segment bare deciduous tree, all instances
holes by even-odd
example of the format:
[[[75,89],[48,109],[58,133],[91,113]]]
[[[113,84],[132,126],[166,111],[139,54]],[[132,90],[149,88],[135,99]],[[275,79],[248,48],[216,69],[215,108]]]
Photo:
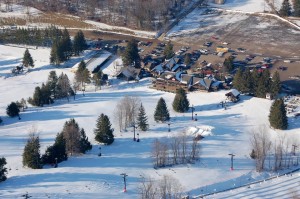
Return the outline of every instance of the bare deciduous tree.
[[[269,132],[265,126],[262,126],[257,129],[253,130],[250,135],[250,141],[251,145],[255,152],[256,169],[259,173],[260,172],[264,170],[265,162],[269,149],[270,151],[271,143],[269,135]]]
[[[133,126],[135,123],[136,118],[138,113],[138,109],[141,103],[140,99],[137,97],[129,96],[125,96],[119,101],[114,112],[114,118],[117,123],[118,123],[119,129],[121,132],[124,128],[126,131],[126,128]]]

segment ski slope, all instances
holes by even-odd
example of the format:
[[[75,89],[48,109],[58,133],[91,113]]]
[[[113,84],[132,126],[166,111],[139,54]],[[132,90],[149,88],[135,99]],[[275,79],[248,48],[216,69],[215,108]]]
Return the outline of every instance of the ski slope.
[[[220,101],[225,100],[225,91],[209,93],[196,92],[188,94],[188,98],[195,109],[198,121],[191,121],[191,112],[185,113],[177,113],[172,110],[171,105],[175,94],[157,91],[149,88],[152,82],[148,79],[144,79],[139,82],[123,82],[110,77],[112,85],[103,87],[102,90],[94,91],[94,86],[87,87],[85,97],[78,93],[75,101],[59,100],[50,106],[40,107],[29,107],[26,111],[21,113],[21,120],[7,117],[5,111],[7,105],[11,102],[32,96],[35,87],[45,82],[50,71],[55,70],[58,75],[62,72],[67,74],[72,83],[74,75],[70,68],[90,54],[88,50],[83,56],[73,58],[64,65],[57,67],[49,65],[50,48],[29,49],[36,66],[27,73],[14,76],[10,76],[10,70],[20,63],[25,49],[21,48],[0,45],[0,112],[3,122],[0,126],[0,156],[7,158],[8,180],[0,183],[0,198],[20,198],[27,193],[34,198],[134,198],[138,198],[138,188],[142,177],[150,177],[155,180],[161,179],[163,175],[171,175],[180,182],[185,193],[194,196],[224,189],[231,188],[235,182],[236,186],[241,185],[275,175],[274,173],[256,173],[253,160],[248,157],[251,149],[249,142],[249,132],[259,126],[268,124],[268,115],[271,101],[267,100],[242,96],[241,101],[235,104],[231,103],[226,111],[219,105]],[[46,147],[53,143],[56,135],[62,129],[64,122],[73,117],[85,131],[93,145],[93,149],[85,155],[71,157],[66,161],[59,164],[57,169],[47,166],[43,169],[34,170],[22,167],[22,154],[29,131],[34,127],[39,134],[41,143],[41,154],[45,151]],[[158,169],[154,169],[151,156],[153,140],[158,139],[162,141],[186,131],[191,134],[204,133],[205,137],[200,143],[201,149],[200,161],[193,164],[188,164]],[[131,128],[120,132],[114,119],[114,108],[120,99],[126,95],[135,96],[140,98],[146,110],[151,130],[145,132],[136,131],[140,134],[141,143],[133,142],[133,132]],[[93,132],[97,118],[102,112],[110,117],[116,141],[110,146],[101,146],[102,157],[98,157],[99,145],[95,142]],[[160,96],[165,99],[169,108],[171,117],[170,126],[172,132],[168,132],[168,125],[164,123],[155,123],[153,117],[154,109]],[[284,134],[291,139],[297,140],[299,136],[300,122],[299,118],[293,120],[293,124],[287,131],[275,131],[270,129],[271,135]],[[123,193],[123,180],[120,174],[125,172],[128,176],[128,192]],[[234,162],[235,171],[230,171],[230,160],[229,153],[236,154]],[[113,71],[116,64],[112,62],[104,71]],[[268,198],[265,193],[257,192],[257,197]],[[269,190],[275,194],[275,190],[270,186]],[[240,193],[242,198],[245,191],[241,189]]]

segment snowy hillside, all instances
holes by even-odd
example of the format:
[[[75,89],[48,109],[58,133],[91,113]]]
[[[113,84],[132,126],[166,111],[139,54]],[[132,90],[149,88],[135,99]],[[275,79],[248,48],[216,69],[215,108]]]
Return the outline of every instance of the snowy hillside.
[[[155,180],[160,180],[164,174],[170,175],[179,180],[183,187],[184,192],[194,196],[232,187],[233,181],[240,185],[260,179],[266,176],[277,175],[270,173],[265,173],[261,175],[255,172],[254,162],[250,157],[249,132],[258,127],[268,124],[268,115],[271,101],[267,100],[242,96],[241,101],[235,104],[229,103],[228,109],[224,110],[220,105],[221,101],[225,100],[225,91],[209,93],[196,92],[188,94],[188,98],[193,105],[198,121],[191,121],[191,112],[185,113],[176,113],[170,108],[175,94],[150,89],[150,79],[144,79],[139,82],[121,82],[111,77],[112,85],[95,92],[93,86],[88,88],[85,96],[78,94],[76,100],[58,100],[52,106],[38,107],[31,107],[21,114],[21,120],[7,117],[5,111],[7,105],[11,102],[32,96],[35,87],[45,82],[50,71],[55,69],[57,74],[66,73],[71,80],[74,75],[70,70],[74,65],[80,61],[81,57],[72,59],[65,65],[55,68],[49,64],[49,57],[50,49],[29,49],[35,61],[35,67],[25,75],[11,76],[10,71],[13,67],[19,64],[25,49],[0,45],[0,115],[4,121],[0,126],[0,156],[4,156],[8,163],[8,180],[0,183],[0,198],[19,198],[27,192],[33,198],[138,198],[138,187],[142,177],[150,177]],[[28,132],[33,126],[38,130],[41,142],[41,152],[44,153],[46,147],[53,143],[56,135],[62,129],[64,122],[73,117],[85,130],[94,148],[85,155],[73,157],[59,164],[57,168],[48,167],[38,170],[34,170],[22,167],[22,154]],[[199,142],[201,146],[200,160],[194,164],[186,164],[158,169],[154,169],[151,156],[153,141],[157,138],[162,141],[186,131],[189,135],[202,134],[205,138]],[[119,100],[126,95],[140,97],[146,110],[151,129],[147,132],[139,132],[141,142],[133,142],[133,131],[129,128],[127,132],[120,132],[114,119],[114,109]],[[98,157],[99,145],[95,142],[93,131],[97,118],[102,112],[109,116],[115,130],[115,142],[110,146],[102,146],[102,156]],[[170,110],[171,120],[169,133],[167,123],[155,123],[153,117],[153,111],[160,96],[165,99]],[[283,132],[270,129],[271,134],[286,134],[288,138],[296,140],[299,136],[300,122],[299,118],[294,120],[288,131]],[[128,176],[128,192],[123,193],[123,181],[120,174],[125,172]],[[234,170],[230,171],[230,153],[235,153]],[[113,71],[116,63],[112,62],[105,71]],[[266,197],[263,193],[257,196]],[[90,52],[86,52],[87,57]]]

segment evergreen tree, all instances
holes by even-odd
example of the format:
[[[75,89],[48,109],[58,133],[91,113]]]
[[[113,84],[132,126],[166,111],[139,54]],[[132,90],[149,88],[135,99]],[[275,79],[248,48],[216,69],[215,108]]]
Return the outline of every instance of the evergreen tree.
[[[66,146],[66,142],[64,138],[62,133],[58,133],[56,137],[55,142],[52,146],[47,147],[45,154],[42,156],[42,160],[43,164],[54,164],[59,163],[63,161],[67,160]]]
[[[47,82],[48,87],[49,86],[51,94],[51,98],[53,99],[57,98],[57,92],[56,94],[57,86],[58,78],[56,72],[57,71],[50,71]]]
[[[276,100],[275,100],[271,107],[269,117],[269,121],[271,126],[276,129],[280,129],[283,130],[287,129],[288,125],[288,119],[286,113],[285,107],[283,99],[278,99]]]
[[[91,144],[88,140],[88,138],[85,133],[84,129],[82,128],[80,131],[80,152],[83,153],[92,149],[92,145]]]
[[[40,153],[40,146],[39,137],[37,136],[33,133],[31,133],[28,139],[23,152],[23,158],[22,163],[23,161],[23,166],[26,166],[33,169],[38,169],[42,168]]]
[[[90,75],[88,69],[87,70],[86,65],[84,61],[82,60],[79,65],[77,70],[75,74],[75,78],[76,82],[80,83],[82,88],[84,88],[84,84],[90,82]]]
[[[38,85],[35,89],[33,96],[33,98],[29,98],[28,101],[28,103],[34,106],[43,106],[42,100],[43,98],[42,94],[41,89]]]
[[[3,121],[1,117],[0,116],[0,125]]]
[[[241,68],[238,68],[233,80],[233,87],[239,91],[240,91],[242,90],[243,72]]]
[[[257,89],[259,80],[261,75],[260,74],[257,69],[254,69],[252,72],[251,77],[252,75],[252,82],[253,84],[251,93],[254,93],[255,94]]]
[[[188,101],[186,93],[184,89],[180,88],[176,90],[176,94],[172,105],[174,110],[181,113],[185,112],[189,110],[189,101]]]
[[[136,40],[130,40],[127,44],[126,48],[122,56],[123,64],[126,66],[133,66],[137,68],[141,67],[140,66],[140,57],[138,51],[138,45]]]
[[[53,101],[51,97],[51,92],[50,88],[46,83],[46,85],[43,83],[40,90],[41,94],[41,106],[43,106],[45,104],[49,104],[53,103]]]
[[[157,122],[162,122],[169,121],[170,119],[169,111],[168,110],[165,100],[161,97],[158,102],[155,110],[154,116],[154,120]]]
[[[28,68],[29,66],[34,67],[34,62],[30,53],[28,49],[26,49],[24,53],[23,60],[22,62],[24,66]]]
[[[282,5],[279,11],[280,16],[286,17],[291,15],[291,5],[289,1],[290,0],[283,0]]]
[[[19,116],[19,112],[20,112],[18,105],[14,102],[10,102],[12,103],[8,105],[6,111],[7,115],[10,117],[12,117]]]
[[[224,61],[223,66],[224,68],[225,66],[225,70],[228,72],[232,72],[234,68],[234,64],[233,63],[234,57],[232,56],[227,57]]]
[[[257,88],[255,90],[255,96],[262,98],[265,98],[267,93],[270,91],[270,75],[269,70],[264,70],[260,77],[258,81]]]
[[[96,129],[94,130],[95,136],[95,140],[101,143],[103,143],[109,145],[113,143],[114,141],[113,129],[111,128],[111,124],[107,115],[102,114],[98,117],[96,125]]]
[[[7,170],[7,168],[5,166],[7,163],[5,158],[3,157],[1,158],[0,159],[0,182],[4,181],[8,178],[6,176]]]
[[[147,117],[145,111],[145,110],[142,104],[140,105],[142,106],[140,106],[138,115],[137,120],[137,124],[139,128],[143,131],[147,131],[149,127],[148,120],[147,122]]]
[[[271,87],[271,92],[273,96],[277,96],[279,94],[281,87],[280,75],[279,75],[278,71],[276,71],[273,76],[272,78]]]
[[[65,60],[67,60],[71,57],[72,53],[72,44],[70,36],[68,30],[65,28],[63,32],[62,39],[62,46]]]
[[[99,87],[100,85],[100,89],[101,91],[101,87],[102,81],[103,73],[100,69],[97,73],[93,74],[93,79],[95,82],[95,92],[98,85]]]
[[[163,53],[166,59],[169,59],[173,57],[174,55],[173,44],[170,42],[168,42],[165,48]]]
[[[249,69],[246,69],[243,73],[241,81],[241,90],[239,90],[243,93],[248,93],[248,94],[252,92],[253,90],[253,81],[251,73]]]
[[[50,64],[61,65],[59,64],[63,62],[64,60],[65,62],[64,53],[62,43],[61,41],[57,40],[56,39],[53,43],[50,54]]]
[[[73,45],[73,51],[76,56],[77,56],[87,48],[87,46],[84,34],[83,33],[80,29],[76,34],[74,38]]]

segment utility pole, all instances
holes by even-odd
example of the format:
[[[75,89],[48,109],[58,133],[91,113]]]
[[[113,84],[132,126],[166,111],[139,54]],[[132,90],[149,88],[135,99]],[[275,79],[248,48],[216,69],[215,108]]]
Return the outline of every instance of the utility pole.
[[[123,176],[124,182],[124,188],[123,192],[124,192],[128,191],[126,189],[126,177],[129,176],[125,173],[121,173],[123,174],[119,174]]]
[[[292,145],[293,149],[293,153],[292,151],[293,155],[296,155],[296,150],[297,146],[296,145]]]
[[[233,169],[233,157],[236,155],[232,154],[227,154],[231,156],[231,172]]]
[[[193,105],[192,106],[191,108],[192,112],[192,120],[194,120],[194,111],[195,109]]]

